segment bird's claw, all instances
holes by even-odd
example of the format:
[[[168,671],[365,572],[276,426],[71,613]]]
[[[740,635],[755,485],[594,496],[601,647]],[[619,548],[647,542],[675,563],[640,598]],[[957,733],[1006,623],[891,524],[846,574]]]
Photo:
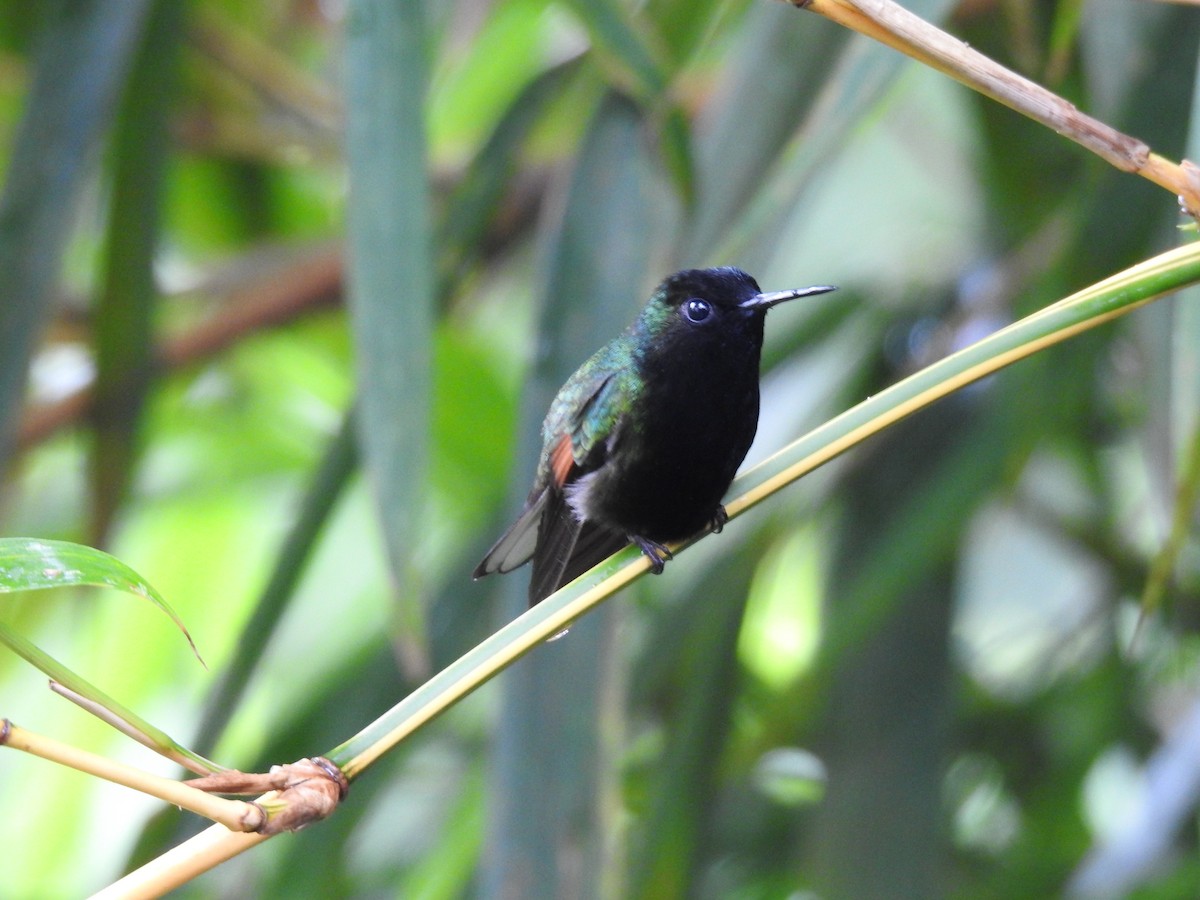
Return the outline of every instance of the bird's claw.
[[[720,533],[729,519],[729,517],[723,505],[719,505],[716,510],[709,523],[712,533]]]
[[[633,535],[631,539],[649,560],[653,574],[657,575],[662,573],[666,562],[673,559],[673,554],[666,545]]]

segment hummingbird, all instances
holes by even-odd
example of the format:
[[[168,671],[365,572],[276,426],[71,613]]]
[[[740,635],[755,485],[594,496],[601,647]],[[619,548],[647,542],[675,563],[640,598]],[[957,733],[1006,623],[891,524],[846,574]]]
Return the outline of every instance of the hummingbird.
[[[759,412],[759,369],[766,311],[779,303],[834,291],[834,286],[821,285],[764,294],[753,277],[736,267],[680,270],[662,281],[632,325],[589,358],[557,392],[542,426],[543,445],[532,488],[521,513],[474,570],[473,578],[508,572],[533,559],[529,597],[530,607],[629,543],[637,545],[658,575],[672,555],[668,544],[690,538],[707,527],[719,532],[728,519],[721,501],[756,434]]]

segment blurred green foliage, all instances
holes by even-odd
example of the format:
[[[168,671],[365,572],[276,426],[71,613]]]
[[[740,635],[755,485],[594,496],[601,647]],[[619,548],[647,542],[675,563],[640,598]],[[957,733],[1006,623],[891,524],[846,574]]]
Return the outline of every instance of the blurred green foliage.
[[[751,462],[912,369],[1181,239],[1173,198],[937,75],[807,13],[767,0],[499,1],[44,2],[38,16],[0,1],[0,465],[0,533],[96,543],[147,577],[182,615],[211,669],[198,668],[168,621],[132,603],[5,595],[0,617],[150,721],[226,765],[255,770],[331,748],[521,609],[524,575],[472,584],[468,572],[527,489],[538,422],[551,391],[595,346],[632,317],[660,277],[683,265],[741,264],[770,289],[828,281],[841,291],[770,316],[761,427]],[[503,896],[896,897],[1194,896],[1200,865],[1196,829],[1200,560],[1193,527],[1174,566],[1162,614],[1138,625],[1138,595],[1168,533],[1200,406],[1200,297],[1164,301],[971,387],[805,479],[614,600],[419,733],[362,777],[331,821],[271,842],[196,880],[180,896]],[[1192,10],[1113,0],[960,4],[915,0],[909,7],[1170,157],[1200,156],[1196,71],[1200,24]],[[0,753],[4,897],[79,896],[202,826],[130,793],[13,753]],[[0,715],[65,741],[163,772],[166,766],[46,691],[43,678],[11,654],[0,654]]]

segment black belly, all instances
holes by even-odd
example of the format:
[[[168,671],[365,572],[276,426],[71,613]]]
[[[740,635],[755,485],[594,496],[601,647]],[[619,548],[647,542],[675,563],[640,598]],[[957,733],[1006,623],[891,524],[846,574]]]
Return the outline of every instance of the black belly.
[[[722,500],[754,437],[758,416],[757,371],[752,381],[733,390],[729,383],[721,399],[711,395],[678,399],[661,406],[659,415],[641,417],[641,426],[624,429],[591,490],[589,504],[591,518],[607,528],[662,543],[682,540],[695,534],[711,523]]]

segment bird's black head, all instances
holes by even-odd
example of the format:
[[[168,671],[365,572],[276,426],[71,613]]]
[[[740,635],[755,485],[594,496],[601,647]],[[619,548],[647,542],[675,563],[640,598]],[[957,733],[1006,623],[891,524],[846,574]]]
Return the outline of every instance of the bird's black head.
[[[761,293],[759,286],[753,277],[744,271],[733,266],[704,269],[689,269],[678,272],[665,279],[655,293],[656,298],[660,296],[668,303],[677,307],[693,298],[728,308],[736,307]]]
[[[706,334],[723,342],[741,337],[761,345],[763,321],[767,308],[788,300],[827,292],[836,289],[830,286],[817,286],[774,293],[763,293],[754,278],[742,270],[734,267],[683,270],[666,278],[655,292],[634,328],[651,340],[662,339],[687,343],[706,342]]]

